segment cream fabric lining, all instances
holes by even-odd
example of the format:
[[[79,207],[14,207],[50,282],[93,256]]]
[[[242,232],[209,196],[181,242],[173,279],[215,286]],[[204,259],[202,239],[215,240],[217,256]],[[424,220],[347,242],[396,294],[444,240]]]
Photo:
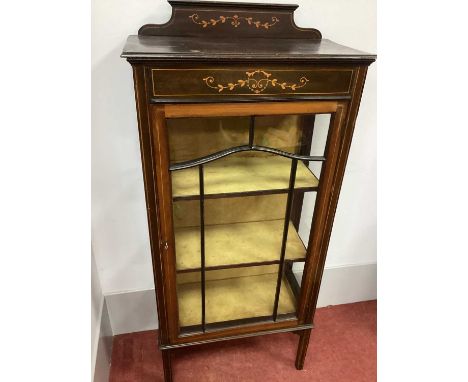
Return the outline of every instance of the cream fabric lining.
[[[184,118],[167,120],[167,125],[169,140],[170,157],[171,163],[196,159],[231,147],[248,144],[250,119],[246,117],[220,117],[216,118]],[[266,146],[294,153],[298,152],[301,139],[301,130],[299,126],[299,116],[294,115],[286,116],[255,116],[255,122],[254,144]],[[257,155],[253,151],[243,155]]]
[[[251,275],[246,275],[245,268],[233,269],[207,272],[206,293],[206,323],[213,323],[253,317],[272,316],[277,278],[278,266],[251,267],[254,268],[263,268]],[[178,278],[179,320],[180,326],[201,325],[201,290],[199,282],[183,282],[191,279],[194,275],[180,274]],[[278,308],[278,314],[295,313],[296,302],[287,280],[283,277]]]
[[[205,222],[206,266],[212,266],[279,259],[286,202],[286,194],[205,200]],[[224,269],[206,272],[206,323],[212,323],[254,317],[267,316],[272,314],[277,279],[278,265]],[[215,194],[288,189],[291,164],[290,159],[258,152],[242,152],[204,165],[204,175],[205,195]],[[246,145],[248,141],[250,119],[245,117],[229,118],[187,118],[167,120],[171,163],[196,159],[235,146]],[[173,202],[177,265],[178,270],[200,267],[199,200]],[[301,137],[298,115],[255,117],[255,129],[254,144],[271,147],[294,153],[299,152]],[[177,274],[180,326],[201,325],[201,304],[200,271]],[[173,197],[199,195],[199,174],[196,168],[171,172]],[[285,259],[304,258],[305,249],[294,228],[290,225]],[[291,313],[295,311],[296,302],[287,280],[283,278],[278,310],[279,314]],[[295,188],[317,187],[319,181],[302,162],[298,162]]]
[[[228,198],[205,199],[204,209],[205,225],[226,224],[244,222],[251,222],[267,220],[275,220],[284,219],[286,206],[287,194],[274,194],[270,195],[247,196]],[[173,216],[175,228],[192,227],[200,225],[200,207],[199,200],[180,200],[173,203]]]
[[[229,193],[271,190],[288,190],[291,166],[291,159],[273,155],[250,157],[243,157],[235,154],[209,163],[204,166],[204,191],[206,195]],[[172,189],[174,197],[179,197],[195,195],[199,195],[199,174],[198,167],[191,168],[172,172]],[[298,162],[296,174],[295,188],[317,187],[319,181],[311,171],[302,162]]]
[[[279,260],[282,240],[284,220],[277,220],[205,226],[205,267],[227,265]],[[201,267],[200,234],[200,226],[175,229],[176,245],[176,261],[178,270],[192,269]],[[290,222],[286,250],[286,260],[292,260],[304,259],[306,250],[293,225]]]

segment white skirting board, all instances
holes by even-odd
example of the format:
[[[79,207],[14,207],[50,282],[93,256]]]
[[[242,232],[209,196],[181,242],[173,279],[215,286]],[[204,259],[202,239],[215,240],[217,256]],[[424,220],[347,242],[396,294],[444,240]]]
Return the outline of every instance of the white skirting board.
[[[325,268],[317,306],[321,307],[377,299],[377,264],[373,263]],[[112,294],[105,296],[113,335],[141,331],[157,329],[158,325],[157,318],[155,294],[154,289]],[[300,280],[302,274],[297,272],[296,277]]]
[[[93,355],[92,364],[92,374],[93,372],[92,381],[95,382],[108,382],[109,377],[112,349],[112,344],[113,334],[110,322],[106,301],[105,300],[101,306],[101,310],[98,322],[99,322],[98,328],[99,332],[96,335],[96,342],[93,346],[92,357]]]

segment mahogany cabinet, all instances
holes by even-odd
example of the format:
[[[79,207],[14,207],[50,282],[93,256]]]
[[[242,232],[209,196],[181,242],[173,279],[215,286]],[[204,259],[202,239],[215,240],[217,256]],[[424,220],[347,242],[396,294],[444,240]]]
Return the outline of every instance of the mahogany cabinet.
[[[321,38],[319,30],[296,27],[293,19],[294,5],[177,1],[170,1],[173,11],[170,21],[162,25],[143,25],[136,36],[129,36],[122,54],[133,68],[143,171],[159,323],[159,347],[163,354],[165,382],[172,381],[171,358],[177,348],[243,337],[286,332],[298,333],[297,370],[303,366],[310,335],[334,216],[368,66],[376,57]]]

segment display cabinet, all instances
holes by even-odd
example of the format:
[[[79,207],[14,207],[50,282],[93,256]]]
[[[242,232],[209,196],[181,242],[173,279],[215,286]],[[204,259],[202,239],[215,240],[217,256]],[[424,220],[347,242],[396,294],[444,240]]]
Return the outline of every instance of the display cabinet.
[[[308,344],[336,206],[368,65],[375,60],[374,56],[322,39],[319,30],[296,27],[293,19],[294,5],[211,2],[169,1],[174,10],[170,21],[161,25],[143,25],[136,36],[129,36],[122,55],[133,67],[142,161],[159,322],[159,346],[162,352],[166,382],[172,380],[171,357],[177,348],[243,337],[286,332],[298,334],[297,368],[302,369]]]

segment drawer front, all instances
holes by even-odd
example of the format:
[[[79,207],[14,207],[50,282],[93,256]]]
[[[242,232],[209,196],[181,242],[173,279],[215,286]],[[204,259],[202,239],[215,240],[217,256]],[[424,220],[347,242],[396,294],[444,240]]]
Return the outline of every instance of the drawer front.
[[[263,68],[235,67],[217,68],[151,68],[152,97],[209,97],[276,96],[290,96],[294,95],[301,96],[345,96],[350,95],[353,73],[353,68],[315,68],[305,67],[289,68],[267,67]]]

